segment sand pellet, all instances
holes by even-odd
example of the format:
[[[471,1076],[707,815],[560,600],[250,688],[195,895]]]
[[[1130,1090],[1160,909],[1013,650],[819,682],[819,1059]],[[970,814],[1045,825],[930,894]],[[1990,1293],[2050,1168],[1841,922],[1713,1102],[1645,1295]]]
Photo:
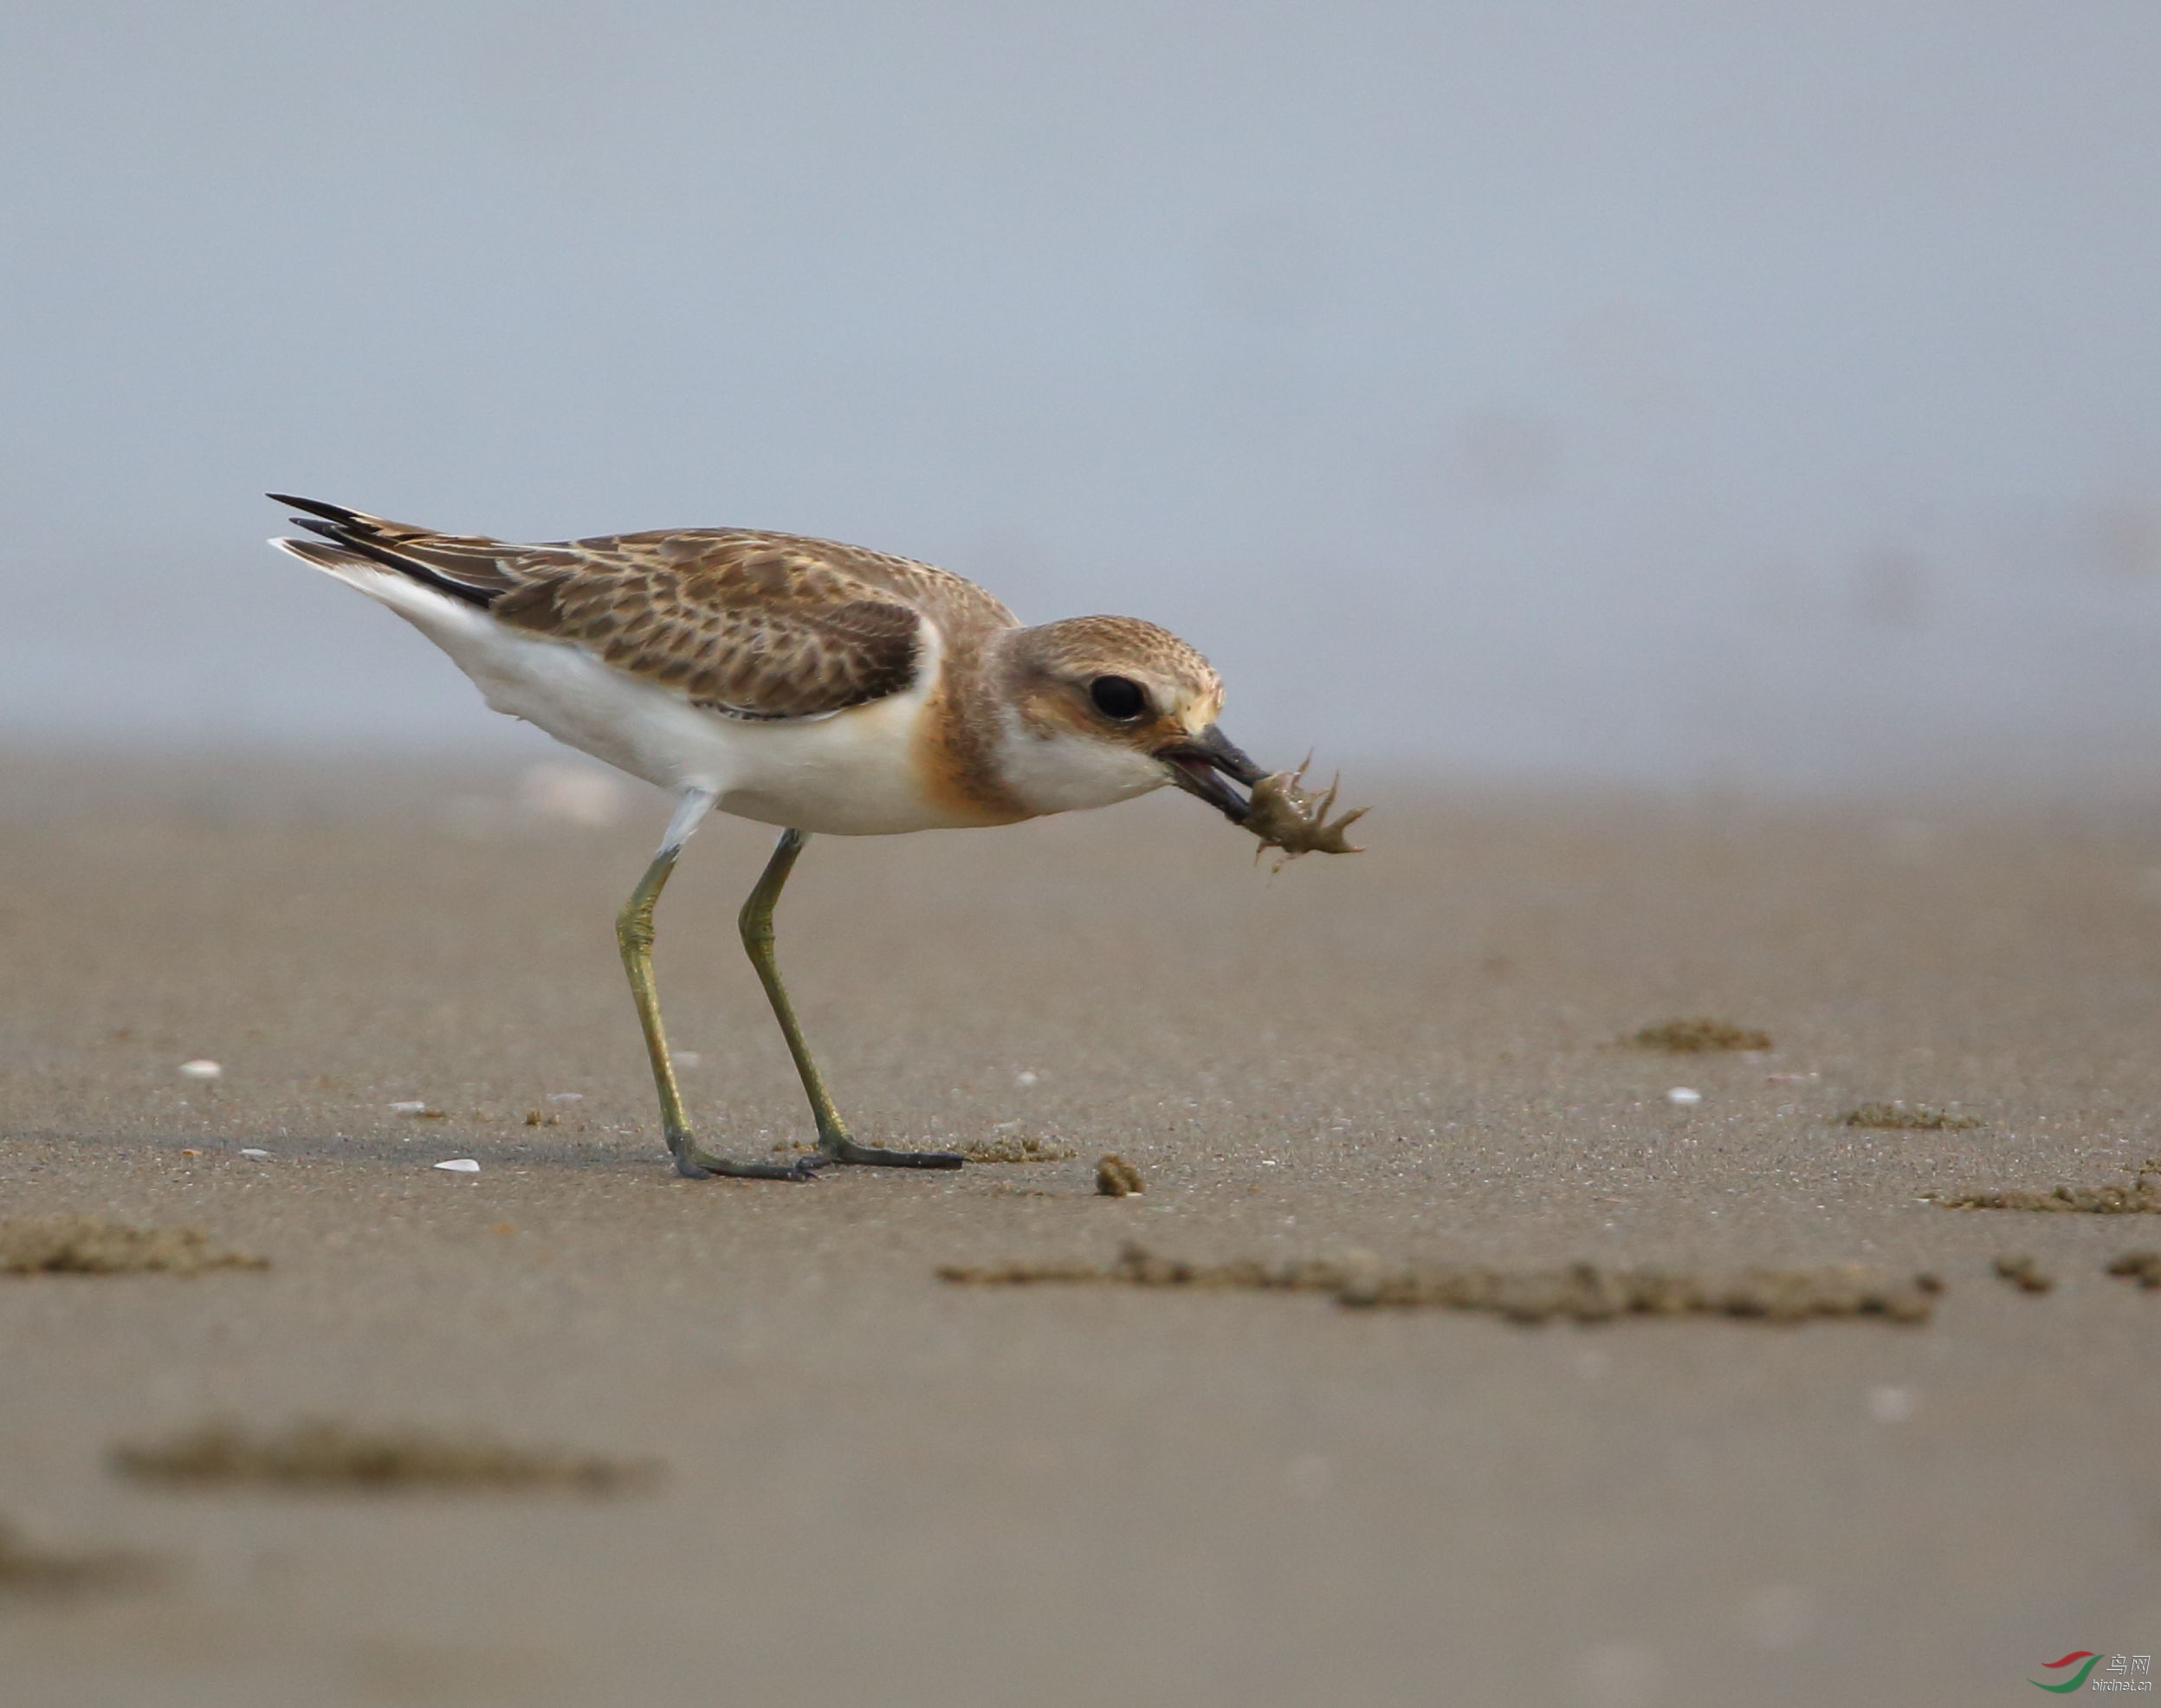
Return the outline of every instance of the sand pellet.
[[[957,1147],[960,1155],[971,1162],[993,1164],[1046,1162],[1071,1160],[1077,1153],[1051,1141],[1029,1136],[1005,1135],[992,1139],[977,1141]]]
[[[947,1281],[974,1284],[1102,1282],[1150,1286],[1323,1291],[1353,1308],[1432,1306],[1492,1312],[1524,1323],[1563,1317],[1585,1323],[1627,1316],[1713,1315],[1793,1323],[1817,1317],[1879,1317],[1901,1323],[1928,1321],[1941,1286],[1931,1276],[1894,1280],[1852,1265],[1811,1270],[1751,1269],[1722,1278],[1686,1271],[1605,1270],[1588,1263],[1511,1272],[1483,1266],[1424,1264],[1390,1266],[1369,1257],[1199,1265],[1161,1257],[1129,1242],[1112,1265],[1011,1263],[982,1266],[948,1265],[937,1271]]]
[[[1773,1042],[1768,1032],[1715,1019],[1697,1017],[1673,1019],[1643,1027],[1623,1041],[1632,1045],[1675,1053],[1769,1051]]]
[[[151,1562],[139,1556],[121,1552],[67,1553],[32,1544],[16,1525],[0,1518],[0,1595],[61,1595],[121,1585],[152,1575]]]
[[[1971,1129],[1983,1124],[1977,1117],[1948,1111],[1925,1103],[1909,1104],[1897,1100],[1862,1104],[1840,1116],[1841,1123],[1852,1127],[1882,1129],[1945,1131]]]
[[[253,1433],[234,1423],[215,1422],[162,1441],[118,1446],[111,1455],[115,1468],[127,1476],[171,1485],[261,1485],[295,1488],[562,1489],[589,1492],[615,1492],[650,1479],[657,1472],[652,1464],[510,1446],[484,1437],[456,1436],[415,1430],[369,1430],[333,1422],[311,1420],[274,1433]]]
[[[139,1227],[77,1215],[0,1222],[0,1274],[119,1274],[152,1272],[191,1275],[215,1269],[267,1267],[267,1259],[213,1246],[201,1230],[191,1227]]]
[[[2054,1286],[2054,1279],[2040,1271],[2034,1258],[2029,1256],[1999,1256],[1993,1263],[1994,1273],[2028,1293],[2047,1293]]]

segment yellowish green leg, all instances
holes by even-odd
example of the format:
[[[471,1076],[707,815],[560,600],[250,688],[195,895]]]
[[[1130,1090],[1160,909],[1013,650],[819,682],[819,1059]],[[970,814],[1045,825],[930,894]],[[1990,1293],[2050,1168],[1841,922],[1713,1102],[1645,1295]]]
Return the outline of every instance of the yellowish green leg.
[[[739,924],[744,946],[760,979],[797,1068],[816,1122],[819,1152],[811,1166],[831,1163],[940,1169],[961,1168],[964,1158],[953,1153],[899,1151],[861,1145],[853,1140],[825,1088],[805,1040],[776,965],[773,915],[780,893],[808,838],[803,831],[785,830],[766,869],[741,910]]]
[[[730,1161],[708,1153],[696,1143],[686,1116],[668,1049],[651,964],[655,908],[685,843],[714,803],[712,795],[694,791],[684,795],[657,856],[617,917],[617,932],[620,950],[634,996],[661,1104],[666,1142],[679,1173],[692,1179],[717,1174],[741,1177],[799,1180],[812,1179],[814,1161],[782,1164]]]

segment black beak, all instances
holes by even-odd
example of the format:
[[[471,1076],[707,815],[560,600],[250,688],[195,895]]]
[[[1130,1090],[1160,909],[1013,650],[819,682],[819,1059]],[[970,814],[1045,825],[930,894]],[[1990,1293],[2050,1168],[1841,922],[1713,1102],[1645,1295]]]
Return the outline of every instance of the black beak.
[[[1225,779],[1250,786],[1268,774],[1212,724],[1197,737],[1189,737],[1156,749],[1154,755],[1166,764],[1174,784],[1219,810],[1234,824],[1243,824],[1249,812],[1248,799],[1227,786]]]

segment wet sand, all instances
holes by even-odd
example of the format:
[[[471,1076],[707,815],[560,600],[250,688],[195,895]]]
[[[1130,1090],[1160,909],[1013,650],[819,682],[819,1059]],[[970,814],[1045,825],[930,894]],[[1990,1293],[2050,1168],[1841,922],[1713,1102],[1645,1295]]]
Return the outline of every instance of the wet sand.
[[[928,1175],[851,1170],[811,1186],[681,1181],[667,1169],[610,924],[665,814],[657,797],[598,828],[523,809],[499,773],[149,769],[10,761],[0,778],[0,1219],[69,1213],[199,1228],[271,1266],[192,1275],[0,1277],[0,1517],[50,1549],[149,1555],[160,1576],[0,1600],[0,1702],[102,1708],[467,1703],[1645,1705],[2014,1702],[2067,1650],[2153,1653],[2161,1625],[2161,1293],[2103,1273],[2119,1252],[2161,1244],[2161,1218],[1945,1211],[1923,1192],[2120,1182],[2161,1141],[2161,814],[1381,793],[1362,857],[1256,869],[1245,838],[1181,797],[1003,831],[812,845],[780,915],[782,961],[836,1091],[862,1135],[889,1143],[1051,1140],[1074,1158]],[[1862,1265],[1944,1280],[1933,1321],[1768,1324],[1711,1317],[1527,1327],[1488,1314],[1348,1309],[1312,1293],[945,1284],[940,1265],[1110,1260],[1127,1239],[1202,1263],[1345,1256],[1516,1268]],[[443,1431],[664,1466],[659,1483],[603,1498],[545,1490],[366,1493],[152,1486],[114,1473],[110,1452],[217,1420]],[[659,971],[689,1099],[711,1144],[766,1153],[807,1131],[787,1062],[732,930],[768,833],[723,820],[700,835],[661,909]],[[1665,1055],[1614,1042],[1655,1022],[1700,1015],[1770,1032],[1770,1053]],[[1865,1130],[1836,1117],[1893,1098],[1977,1116],[1972,1129]],[[1142,1173],[1140,1196],[1098,1197],[1094,1164],[1114,1150]],[[2056,1286],[2023,1292],[1990,1265],[2028,1254]]]

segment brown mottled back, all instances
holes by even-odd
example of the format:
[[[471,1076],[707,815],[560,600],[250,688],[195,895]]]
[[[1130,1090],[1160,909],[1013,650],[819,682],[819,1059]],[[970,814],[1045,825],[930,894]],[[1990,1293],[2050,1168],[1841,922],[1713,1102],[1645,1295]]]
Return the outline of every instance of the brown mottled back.
[[[331,524],[311,527],[361,556],[402,569],[485,608],[504,625],[583,646],[623,671],[679,692],[696,706],[735,717],[783,720],[837,711],[907,689],[923,659],[925,618],[936,625],[948,655],[973,653],[987,637],[1017,622],[1002,603],[961,578],[926,564],[847,545],[783,534],[736,529],[657,531],[527,545],[435,533],[326,505],[308,505]]]

